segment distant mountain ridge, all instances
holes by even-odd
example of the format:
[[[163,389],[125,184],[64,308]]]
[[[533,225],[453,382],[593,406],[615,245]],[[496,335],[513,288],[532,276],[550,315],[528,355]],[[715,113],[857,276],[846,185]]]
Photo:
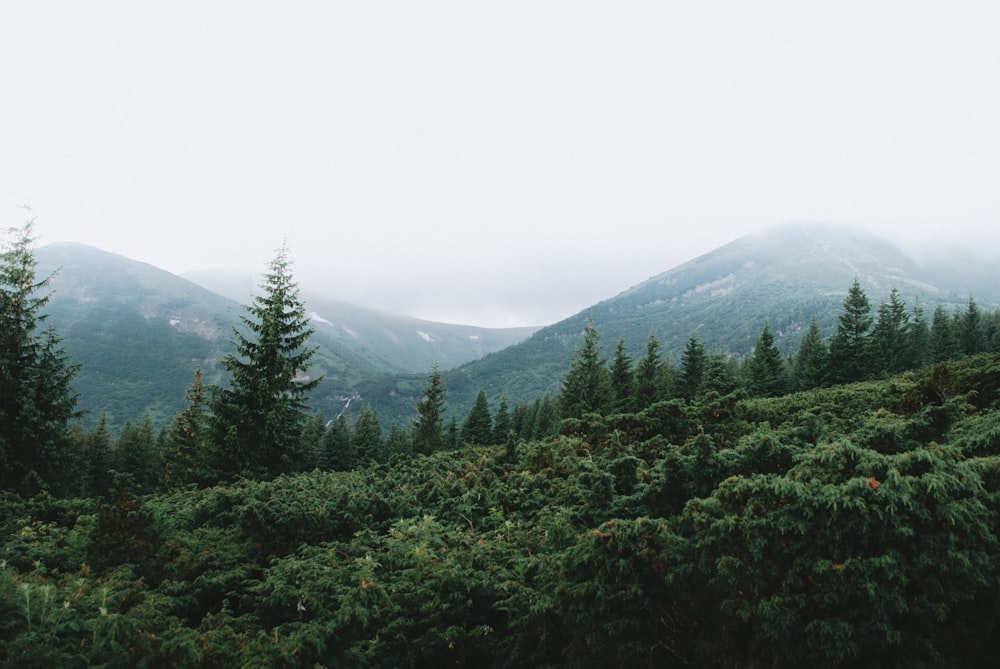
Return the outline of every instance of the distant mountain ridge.
[[[964,306],[972,295],[984,308],[998,302],[998,272],[964,272],[964,263],[919,264],[895,245],[862,230],[831,225],[783,225],[745,236],[653,277],[556,324],[545,327],[520,344],[453,369],[445,375],[453,407],[460,413],[467,410],[479,388],[485,389],[494,407],[502,394],[511,402],[524,402],[545,392],[556,394],[588,322],[594,324],[609,359],[620,338],[635,361],[644,353],[648,337],[654,333],[661,345],[661,352],[676,364],[689,338],[696,335],[707,347],[716,346],[739,357],[751,352],[766,321],[774,333],[776,346],[787,354],[796,350],[812,318],[816,318],[825,338],[832,334],[851,283],[857,278],[868,295],[873,314],[894,287],[910,309],[921,306],[928,321],[937,303],[953,308]]]
[[[224,382],[220,361],[231,349],[232,327],[239,324],[243,306],[251,300],[250,290],[237,302],[188,280],[150,265],[82,244],[56,243],[36,249],[40,277],[51,275],[52,296],[45,313],[62,336],[70,359],[82,367],[74,385],[80,396],[80,408],[88,412],[86,422],[93,423],[105,411],[112,426],[140,419],[147,410],[157,423],[166,424],[183,406],[183,398],[198,369],[209,383]],[[532,333],[536,328],[489,329],[436,323],[381,313],[339,301],[307,296],[301,293],[316,332],[311,342],[319,347],[312,373],[326,377],[313,397],[312,406],[326,415],[335,415],[357,394],[355,388],[361,381],[386,375],[426,374],[432,365],[455,366],[520,341]]]
[[[444,373],[450,409],[461,420],[482,388],[495,409],[501,395],[514,404],[557,391],[588,322],[597,328],[608,358],[620,338],[635,361],[643,355],[649,334],[656,334],[662,353],[676,364],[689,337],[696,336],[705,344],[742,357],[751,351],[766,321],[783,353],[795,351],[812,317],[827,338],[832,332],[851,283],[857,278],[869,297],[873,312],[895,287],[909,308],[921,307],[929,321],[936,304],[962,309],[971,295],[986,309],[1000,301],[1000,278],[994,268],[960,259],[920,265],[895,245],[861,230],[825,225],[779,226],[736,240],[631,287],[564,320],[543,328],[492,329],[434,323],[373,311],[302,289],[301,294],[316,330],[313,343],[320,347],[314,371],[327,377],[313,397],[312,406],[331,418],[347,404],[373,406],[385,421],[407,422],[431,366],[437,363]],[[146,399],[157,420],[167,420],[183,406],[183,394],[199,367],[212,382],[222,379],[218,363],[229,349],[230,330],[250,297],[245,279],[231,284],[246,295],[237,302],[163,270],[86,246],[57,244],[37,249],[41,275],[61,268],[52,281],[51,321],[65,338],[68,354],[84,366],[77,384],[83,409],[111,411],[117,421],[138,419],[136,398]]]

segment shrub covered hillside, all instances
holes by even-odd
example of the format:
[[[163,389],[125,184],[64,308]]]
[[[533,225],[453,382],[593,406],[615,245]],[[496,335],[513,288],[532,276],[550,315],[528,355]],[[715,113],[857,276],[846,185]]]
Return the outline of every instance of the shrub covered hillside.
[[[558,434],[540,441],[435,453],[349,471],[287,474],[268,480],[140,496],[121,485],[116,496],[101,500],[4,495],[0,589],[0,665],[9,667],[160,666],[213,667],[563,667],[629,666],[776,667],[993,667],[1000,650],[1000,551],[997,516],[1000,487],[1000,356],[980,354],[887,379],[751,400],[742,393],[663,401],[636,413],[563,420]]]

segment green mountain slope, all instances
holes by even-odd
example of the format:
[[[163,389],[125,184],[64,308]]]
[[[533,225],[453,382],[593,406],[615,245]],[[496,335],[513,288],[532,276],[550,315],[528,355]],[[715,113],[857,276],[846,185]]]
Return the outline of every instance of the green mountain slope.
[[[778,346],[785,354],[795,351],[814,316],[826,337],[832,333],[851,282],[858,277],[871,302],[873,312],[895,286],[910,309],[920,305],[929,320],[935,305],[963,306],[973,293],[981,305],[996,300],[995,281],[988,281],[989,274],[967,275],[958,264],[924,269],[893,244],[861,231],[826,225],[787,225],[746,236],[652,278],[567,319],[541,330],[520,344],[451,370],[445,375],[451,407],[461,415],[468,410],[479,388],[485,389],[493,407],[502,393],[513,403],[527,401],[543,393],[556,393],[585,327],[591,320],[599,333],[608,357],[621,337],[635,360],[642,356],[650,333],[657,335],[663,353],[677,363],[688,339],[695,335],[704,343],[741,356],[750,352],[767,319]]]
[[[51,282],[52,298],[47,309],[49,320],[63,336],[68,356],[82,367],[74,386],[80,397],[79,407],[87,412],[85,424],[93,424],[105,411],[113,428],[139,418],[148,410],[157,424],[164,424],[183,408],[183,397],[197,370],[201,370],[210,384],[224,382],[220,361],[231,349],[231,330],[244,312],[239,302],[223,297],[193,282],[146,264],[84,245],[59,243],[37,249],[40,277],[55,273]],[[314,395],[312,405],[326,415],[335,415],[356,396],[355,388],[365,380],[389,374],[424,373],[433,364],[458,365],[523,339],[533,331],[529,328],[497,330],[440,324],[387,315],[316,297],[307,304],[317,331],[311,343],[319,347],[311,373],[326,376]]]

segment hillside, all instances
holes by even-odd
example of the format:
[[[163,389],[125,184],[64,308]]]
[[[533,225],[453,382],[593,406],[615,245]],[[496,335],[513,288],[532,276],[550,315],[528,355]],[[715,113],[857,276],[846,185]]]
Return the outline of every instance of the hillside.
[[[936,305],[961,306],[973,295],[984,305],[997,299],[995,274],[968,275],[957,257],[950,265],[921,266],[892,243],[858,230],[824,225],[779,226],[739,239],[630,288],[571,317],[541,330],[520,344],[459,367],[445,375],[452,407],[466,412],[479,388],[485,389],[494,404],[503,392],[511,402],[523,402],[546,392],[555,393],[588,322],[592,322],[600,334],[608,357],[621,337],[634,359],[642,355],[651,332],[660,341],[662,351],[676,363],[689,337],[696,336],[705,344],[741,356],[750,352],[766,320],[774,334],[776,346],[786,354],[796,350],[811,318],[815,317],[825,337],[831,335],[850,284],[858,278],[875,311],[894,286],[909,307],[921,306],[928,320]]]
[[[84,245],[59,243],[37,249],[40,277],[55,273],[51,281],[52,297],[46,310],[50,321],[63,337],[68,355],[82,368],[74,383],[87,424],[93,424],[105,411],[113,428],[150,412],[155,423],[164,424],[183,408],[183,396],[200,369],[209,383],[224,382],[220,361],[230,350],[231,329],[243,313],[241,303],[156,267]],[[308,306],[316,332],[311,343],[319,347],[311,373],[326,376],[314,395],[312,406],[326,415],[336,415],[356,392],[359,383],[388,374],[425,373],[434,364],[455,366],[522,340],[533,328],[493,329],[433,323],[375,312],[341,302],[311,296]],[[250,301],[249,292],[242,303]]]

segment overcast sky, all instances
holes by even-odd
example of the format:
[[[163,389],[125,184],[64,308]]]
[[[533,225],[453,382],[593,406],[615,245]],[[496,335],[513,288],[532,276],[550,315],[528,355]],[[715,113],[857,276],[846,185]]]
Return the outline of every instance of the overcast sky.
[[[435,320],[497,326],[551,323],[742,235],[776,224],[807,221],[842,222],[938,245],[962,237],[982,253],[1000,242],[1000,2],[804,2],[543,2],[236,2],[2,2],[0,9],[0,220],[6,228],[34,215],[39,242],[80,241],[179,273],[211,266],[262,270],[286,238],[299,283],[346,300]]]

